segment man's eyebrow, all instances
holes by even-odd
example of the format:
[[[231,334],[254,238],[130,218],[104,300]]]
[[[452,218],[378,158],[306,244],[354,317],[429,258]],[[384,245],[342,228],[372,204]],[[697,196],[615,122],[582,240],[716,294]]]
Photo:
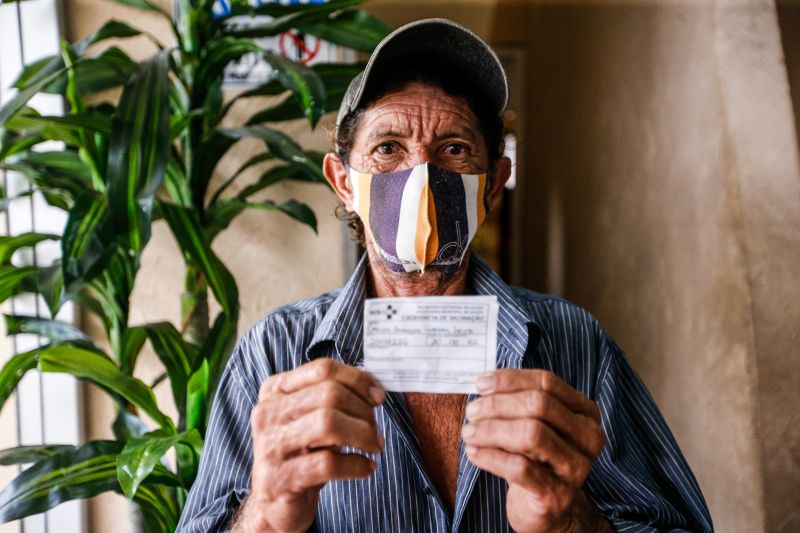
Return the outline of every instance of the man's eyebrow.
[[[435,136],[435,140],[444,140],[454,138],[464,138],[474,142],[476,138],[472,131],[469,129],[462,130],[454,131],[449,131]]]
[[[390,138],[404,137],[407,135],[402,132],[397,131],[393,130],[374,130],[369,132],[367,138],[371,140]]]
[[[468,129],[463,129],[465,130],[448,131],[435,135],[435,140],[444,140],[454,138],[465,138],[474,142],[476,138],[472,131]],[[402,138],[407,136],[407,134],[403,132],[394,130],[373,130],[367,134],[367,139],[372,140],[391,138]]]

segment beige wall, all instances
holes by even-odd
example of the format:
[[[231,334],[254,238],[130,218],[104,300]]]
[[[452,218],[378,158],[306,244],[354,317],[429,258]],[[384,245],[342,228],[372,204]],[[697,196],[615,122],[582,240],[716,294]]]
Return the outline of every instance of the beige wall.
[[[557,291],[594,312],[625,349],[653,393],[700,481],[719,532],[794,531],[800,529],[794,510],[798,488],[797,392],[800,388],[797,360],[798,279],[800,176],[797,169],[795,133],[773,5],[769,1],[526,2],[378,0],[369,9],[394,25],[425,16],[444,16],[463,22],[496,44],[517,45],[527,53],[527,135],[520,145],[528,172],[516,193],[515,282],[540,290]],[[238,278],[243,307],[240,331],[274,306],[338,286],[345,274],[341,268],[342,233],[331,215],[333,199],[323,188],[285,184],[271,191],[275,198],[293,197],[310,203],[320,217],[320,236],[277,215],[246,214],[219,239],[217,250]],[[135,322],[177,318],[182,262],[166,229],[158,226],[145,256],[132,314]],[[71,39],[85,34],[109,16],[122,17],[163,34],[153,19],[116,5],[90,0],[67,0],[65,7]],[[94,531],[120,531],[125,501],[112,494],[93,508]],[[90,437],[106,435],[111,415],[97,395],[89,393]],[[325,147],[322,132],[299,135],[309,146]],[[157,364],[144,360],[142,377],[155,375]],[[231,160],[220,169],[224,175],[237,165]],[[164,389],[159,401],[169,401]],[[291,132],[305,131],[300,123]]]
[[[396,25],[424,16],[448,16],[473,28],[495,44],[516,46],[526,51],[527,115],[521,149],[528,170],[515,193],[514,282],[537,290],[559,293],[591,310],[625,349],[655,397],[701,484],[719,532],[798,531],[798,399],[797,325],[800,321],[800,256],[800,188],[792,114],[773,3],[757,1],[625,1],[435,2],[384,0],[371,4],[371,10]]]
[[[656,6],[586,6],[535,10],[532,50],[559,50],[542,58],[532,98],[540,102],[539,128],[529,124],[531,150],[542,173],[531,179],[541,182],[532,190],[551,200],[546,209],[562,213],[563,239],[558,245],[564,258],[563,295],[594,312],[627,353],[656,398],[698,478],[719,531],[761,531],[763,497],[755,409],[751,319],[743,253],[737,231],[737,213],[719,84],[712,4],[663,4]]]

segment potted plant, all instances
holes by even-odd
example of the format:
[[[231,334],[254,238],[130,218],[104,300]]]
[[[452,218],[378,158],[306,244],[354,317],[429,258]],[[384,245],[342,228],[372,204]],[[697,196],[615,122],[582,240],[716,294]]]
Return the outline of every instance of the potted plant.
[[[120,491],[137,504],[148,531],[173,531],[197,470],[212,393],[236,336],[240,301],[234,278],[210,245],[244,209],[280,212],[317,231],[314,213],[302,202],[253,201],[253,194],[285,179],[324,183],[320,167],[322,154],[306,150],[270,124],[304,117],[313,129],[324,113],[337,109],[350,79],[363,68],[357,64],[322,64],[309,67],[263,49],[253,40],[294,29],[355,50],[370,52],[389,29],[357,6],[363,0],[332,0],[328,3],[302,6],[265,5],[254,8],[244,1],[232,1],[230,13],[218,18],[212,17],[212,0],[181,0],[175,17],[145,0],[114,0],[161,14],[170,22],[175,42],[138,63],[117,46],[97,47],[108,39],[135,37],[145,32],[113,19],[83,40],[61,46],[60,54],[29,64],[14,84],[19,93],[0,110],[0,168],[22,174],[50,205],[68,212],[63,235],[30,233],[0,237],[0,302],[23,292],[39,293],[48,304],[50,318],[6,315],[8,334],[34,333],[47,340],[42,347],[15,355],[0,371],[0,409],[27,370],[68,373],[101,387],[115,403],[114,440],[91,441],[81,445],[26,446],[0,451],[1,464],[33,463],[0,492],[0,523],[43,512],[66,500],[90,497],[105,491]],[[185,285],[181,300],[181,323],[129,324],[130,297],[154,220],[165,219],[185,258]],[[250,53],[258,53],[275,69],[267,83],[225,99],[221,85],[227,63]],[[148,340],[162,363],[179,413],[176,421],[161,412],[151,387],[135,377],[137,357]],[[263,141],[264,149],[211,191],[213,169],[236,142],[245,136]],[[64,302],[73,302],[84,312],[96,315],[103,325],[109,350],[105,350],[74,326],[54,319]],[[245,123],[225,129],[220,125],[236,100],[262,95],[285,95],[277,105],[255,111]],[[60,240],[62,257],[50,266],[17,265],[11,260],[17,250],[55,239]],[[26,104],[37,92],[63,95],[69,109],[61,116],[43,116]],[[266,161],[273,163],[258,179],[231,195],[230,187],[248,169]],[[225,23],[229,16],[268,15],[272,19],[245,30]],[[122,87],[118,101],[98,103],[93,94]],[[212,321],[209,316],[209,290],[222,309]],[[174,446],[177,463],[169,468],[162,457]],[[144,413],[158,426],[152,431],[139,416]],[[58,149],[43,148],[51,141],[62,143]]]

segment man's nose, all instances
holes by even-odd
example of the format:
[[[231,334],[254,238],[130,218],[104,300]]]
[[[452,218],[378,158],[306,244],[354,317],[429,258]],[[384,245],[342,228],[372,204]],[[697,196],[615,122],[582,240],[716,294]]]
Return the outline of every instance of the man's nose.
[[[409,149],[408,152],[406,163],[409,167],[416,166],[420,164],[434,161],[434,153],[432,153],[432,147],[420,145],[419,146],[415,146]]]

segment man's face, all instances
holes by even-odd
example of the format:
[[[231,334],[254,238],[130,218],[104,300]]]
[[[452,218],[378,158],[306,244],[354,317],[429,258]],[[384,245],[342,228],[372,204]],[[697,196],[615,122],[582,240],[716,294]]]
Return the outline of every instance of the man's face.
[[[465,99],[447,94],[442,89],[421,83],[412,83],[397,91],[387,94],[364,111],[356,127],[347,164],[357,171],[372,174],[388,173],[408,169],[426,162],[462,174],[480,174],[489,171],[489,153],[478,120]],[[437,284],[446,285],[447,279],[455,274],[432,270],[430,275],[422,276],[405,273],[390,272],[382,265],[371,233],[367,231],[365,237],[371,263],[395,278],[413,278],[417,294],[445,294]],[[346,165],[338,155],[329,152],[323,162],[324,175],[348,211],[354,211],[354,192]],[[500,157],[492,166],[486,194],[490,207],[498,199],[511,171],[511,163],[507,157]]]
[[[378,100],[365,111],[358,123],[349,157],[349,165],[359,171],[369,173],[385,173],[406,169],[425,162],[463,174],[475,174],[487,171],[489,161],[486,144],[477,119],[465,99],[447,94],[442,89],[421,83],[415,82]]]

